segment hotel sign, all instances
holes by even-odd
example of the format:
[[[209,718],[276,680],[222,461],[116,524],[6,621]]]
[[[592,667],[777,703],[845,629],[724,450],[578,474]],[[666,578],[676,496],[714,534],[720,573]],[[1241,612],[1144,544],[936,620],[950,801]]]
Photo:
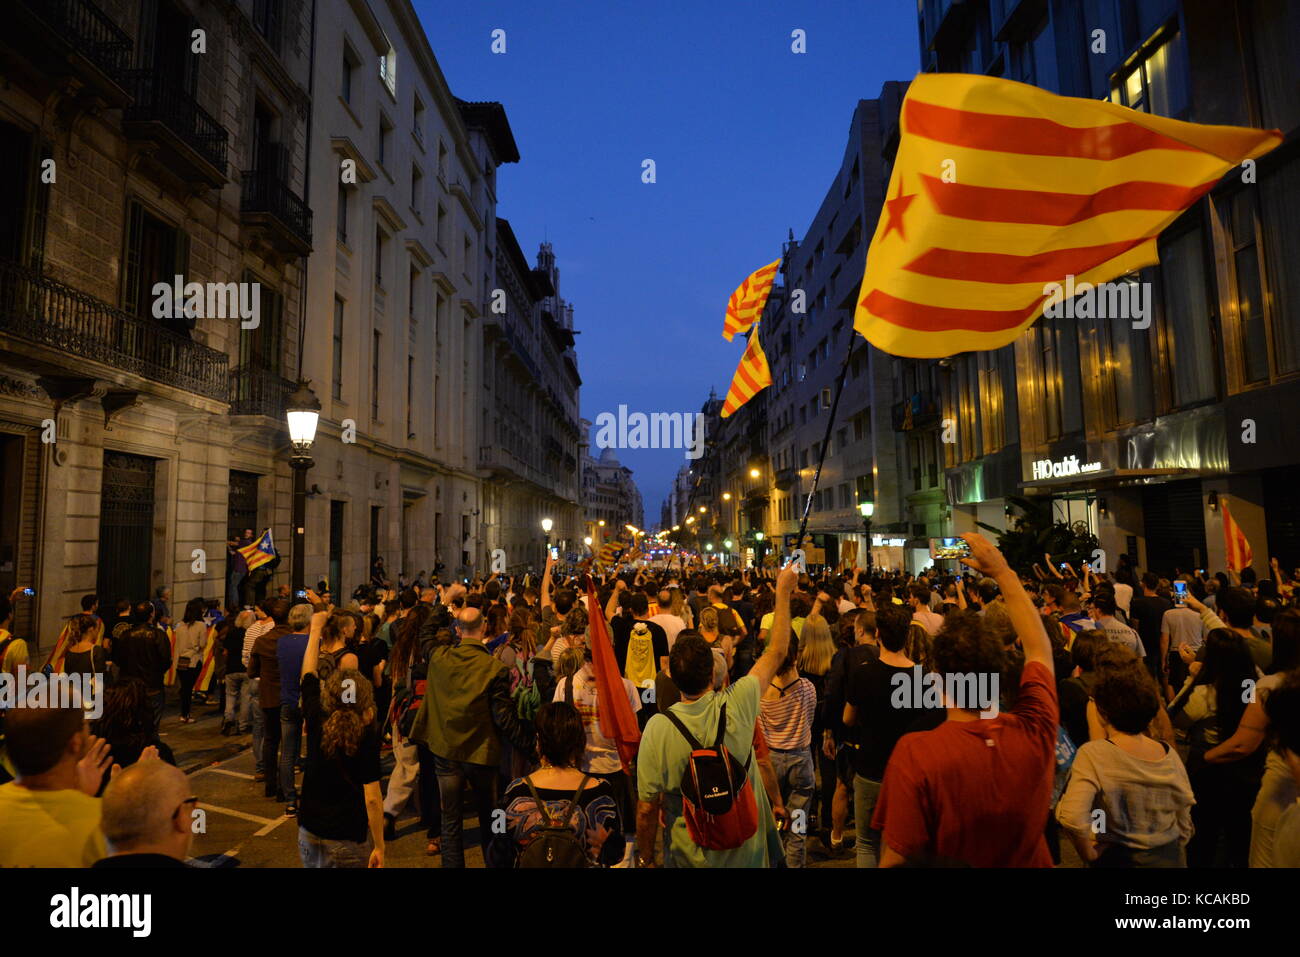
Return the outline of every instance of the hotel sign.
[[[1032,465],[1032,480],[1037,481],[1058,478],[1065,478],[1093,472],[1098,472],[1102,470],[1101,462],[1080,463],[1077,456],[1072,455],[1059,460],[1043,459],[1034,461]]]

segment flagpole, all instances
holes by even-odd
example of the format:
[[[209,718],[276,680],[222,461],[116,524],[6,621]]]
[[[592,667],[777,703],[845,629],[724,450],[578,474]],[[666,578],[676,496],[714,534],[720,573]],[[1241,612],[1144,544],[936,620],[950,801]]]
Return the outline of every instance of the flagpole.
[[[812,502],[819,483],[820,477],[832,434],[837,412],[856,342],[857,331],[849,328],[849,347],[845,355],[831,407],[812,485],[807,496],[799,530],[794,545],[795,549],[802,548]]]

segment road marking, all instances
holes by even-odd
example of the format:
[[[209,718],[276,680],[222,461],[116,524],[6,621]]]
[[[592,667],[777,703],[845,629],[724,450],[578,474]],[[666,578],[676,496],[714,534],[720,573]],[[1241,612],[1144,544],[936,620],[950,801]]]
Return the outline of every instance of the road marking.
[[[218,773],[251,781],[255,779],[253,774],[235,771],[215,766],[209,766],[201,768],[194,772],[195,774],[207,772]]]
[[[278,825],[279,821],[237,810],[218,806],[202,800],[199,806],[204,809],[256,823],[264,825]]]
[[[253,835],[255,837],[260,837],[268,835],[272,831],[281,824],[290,819],[286,814],[279,818],[269,822],[260,830]]]

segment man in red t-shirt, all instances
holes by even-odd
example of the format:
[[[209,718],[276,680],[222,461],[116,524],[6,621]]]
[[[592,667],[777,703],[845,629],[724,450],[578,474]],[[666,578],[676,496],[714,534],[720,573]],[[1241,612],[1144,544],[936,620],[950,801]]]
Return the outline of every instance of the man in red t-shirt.
[[[882,867],[910,864],[968,865],[978,867],[1049,867],[1053,865],[1044,839],[1055,767],[1058,713],[1051,645],[1038,614],[1018,578],[997,548],[980,534],[966,534],[972,555],[962,562],[997,581],[1026,660],[1014,708],[997,714],[997,690],[991,679],[1003,671],[1004,655],[1000,637],[984,631],[982,619],[972,614],[950,615],[933,644],[933,660],[944,691],[947,720],[936,729],[902,736],[891,755],[872,823],[883,835]],[[953,691],[979,687],[991,693],[992,702],[965,699]]]

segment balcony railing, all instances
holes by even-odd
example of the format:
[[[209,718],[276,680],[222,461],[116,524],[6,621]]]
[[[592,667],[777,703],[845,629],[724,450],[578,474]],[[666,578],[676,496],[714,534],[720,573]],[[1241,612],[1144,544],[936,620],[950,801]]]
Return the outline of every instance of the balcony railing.
[[[193,97],[176,82],[150,69],[123,71],[120,80],[134,99],[134,103],[123,112],[125,121],[142,123],[155,122],[161,124],[225,177],[228,139],[227,130],[195,101]]]
[[[53,32],[107,76],[114,78],[126,70],[129,64],[133,47],[130,36],[120,28],[90,0],[19,0],[50,27]]]
[[[157,322],[143,319],[15,263],[0,260],[0,332],[74,356],[94,361],[158,382],[225,402],[228,394],[228,362],[225,354],[161,328]]]
[[[283,179],[269,169],[242,172],[241,212],[245,214],[266,214],[278,220],[290,234],[310,250],[312,238],[312,210],[289,186]]]
[[[277,373],[254,366],[244,366],[230,372],[230,414],[235,415],[261,415],[276,419],[284,420],[286,397],[294,391],[296,385]]]

